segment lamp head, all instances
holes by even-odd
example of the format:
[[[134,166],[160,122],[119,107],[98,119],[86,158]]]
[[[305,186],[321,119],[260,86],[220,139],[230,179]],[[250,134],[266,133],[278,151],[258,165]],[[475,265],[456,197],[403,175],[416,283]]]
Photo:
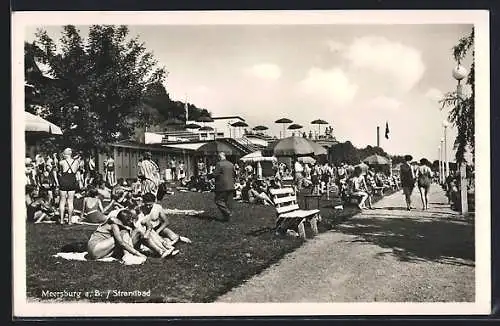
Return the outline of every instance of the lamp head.
[[[457,81],[460,81],[466,77],[468,73],[468,70],[464,67],[459,64],[457,66],[453,68],[452,75]]]
[[[449,124],[448,120],[443,120],[442,125],[444,125],[442,126],[446,128],[450,125]]]

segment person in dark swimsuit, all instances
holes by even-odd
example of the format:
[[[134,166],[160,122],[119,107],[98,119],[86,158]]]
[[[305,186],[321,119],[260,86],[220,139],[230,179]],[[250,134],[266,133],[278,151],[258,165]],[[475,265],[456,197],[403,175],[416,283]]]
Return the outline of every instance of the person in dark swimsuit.
[[[73,213],[74,207],[74,198],[75,192],[78,188],[78,183],[76,175],[77,170],[79,166],[79,161],[72,158],[72,151],[70,148],[66,148],[63,152],[63,158],[59,162],[60,169],[59,170],[60,174],[58,179],[59,179],[60,200],[59,204],[60,220],[60,224],[64,224],[65,209],[67,203],[68,209],[68,224],[72,224]]]
[[[430,163],[427,159],[423,158],[420,160],[420,164],[417,169],[417,183],[418,187],[421,197],[423,210],[428,210],[428,194],[429,190],[432,180],[432,171],[430,167],[429,168]]]

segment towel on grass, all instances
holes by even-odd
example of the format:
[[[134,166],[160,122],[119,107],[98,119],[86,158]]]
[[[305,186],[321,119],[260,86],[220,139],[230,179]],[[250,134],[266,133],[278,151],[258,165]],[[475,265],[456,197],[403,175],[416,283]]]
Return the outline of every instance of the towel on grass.
[[[67,260],[88,261],[93,261],[89,259],[86,259],[87,252],[60,252],[52,256],[62,258]],[[105,257],[107,258],[102,258],[95,261],[109,262],[116,261],[117,261],[117,259],[112,257]]]
[[[52,256],[62,258],[67,260],[86,261],[90,261],[109,262],[120,261],[117,259],[112,257],[108,257],[95,260],[86,259],[87,252],[61,252]],[[146,258],[143,258],[126,253],[122,258],[121,263],[128,265],[132,265],[143,264],[146,260]]]
[[[164,210],[166,214],[177,215],[196,215],[204,213],[204,211],[190,210],[171,209],[164,209]]]

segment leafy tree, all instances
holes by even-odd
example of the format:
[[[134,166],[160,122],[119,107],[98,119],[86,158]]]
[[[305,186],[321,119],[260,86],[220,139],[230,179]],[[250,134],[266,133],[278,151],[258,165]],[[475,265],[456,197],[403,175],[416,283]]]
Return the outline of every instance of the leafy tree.
[[[472,91],[470,96],[465,98],[459,98],[457,91],[447,92],[441,102],[443,107],[451,108],[449,115],[449,119],[453,125],[457,127],[457,136],[455,140],[456,156],[456,160],[459,164],[465,161],[465,154],[468,146],[471,150],[473,157],[475,153],[475,139],[474,128],[475,124],[474,115],[475,109],[474,105],[475,93],[475,81],[474,76],[475,70],[474,55],[475,57],[474,44],[474,29],[472,29],[470,34],[460,39],[457,45],[453,46],[453,56],[458,65],[472,50],[472,63],[466,80],[466,84],[471,86]]]
[[[84,40],[74,25],[64,26],[59,42],[62,46],[58,50],[55,41],[43,30],[37,31],[35,42],[25,45],[26,57],[35,59],[48,66],[55,80],[49,83],[45,82],[26,73],[26,80],[42,92],[38,101],[47,109],[42,115],[63,128],[63,141],[75,147],[84,149],[103,146],[108,143],[129,137],[133,131],[132,121],[143,121],[144,111],[141,105],[144,93],[149,85],[163,83],[167,73],[163,67],[158,67],[152,53],[147,51],[144,44],[136,38],[128,39],[129,29],[125,26],[94,25],[90,27],[88,39]]]
[[[394,155],[390,158],[392,159],[392,164],[395,165],[400,163],[404,163],[405,161],[404,156],[402,155]]]
[[[359,149],[359,155],[361,159],[362,160],[369,156],[377,154],[378,155],[386,157],[389,157],[389,155],[380,147],[368,145],[368,146],[362,149]]]
[[[329,152],[329,161],[336,165],[340,165],[343,162],[350,164],[356,164],[360,163],[360,155],[358,149],[349,141],[344,142],[336,144],[330,147]]]

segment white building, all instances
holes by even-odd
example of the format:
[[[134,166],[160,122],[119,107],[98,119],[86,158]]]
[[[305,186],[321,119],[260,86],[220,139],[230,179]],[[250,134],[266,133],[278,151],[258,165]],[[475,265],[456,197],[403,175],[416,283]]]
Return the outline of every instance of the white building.
[[[241,116],[226,116],[224,117],[212,117],[213,121],[211,122],[198,122],[190,120],[186,121],[186,125],[193,124],[203,127],[199,129],[190,129],[188,128],[184,130],[164,132],[145,132],[145,144],[166,143],[191,142],[196,141],[207,141],[219,138],[242,138],[244,134],[244,128],[240,128],[232,127],[231,125],[236,122],[246,122]],[[212,130],[204,130],[204,127],[210,127]]]

